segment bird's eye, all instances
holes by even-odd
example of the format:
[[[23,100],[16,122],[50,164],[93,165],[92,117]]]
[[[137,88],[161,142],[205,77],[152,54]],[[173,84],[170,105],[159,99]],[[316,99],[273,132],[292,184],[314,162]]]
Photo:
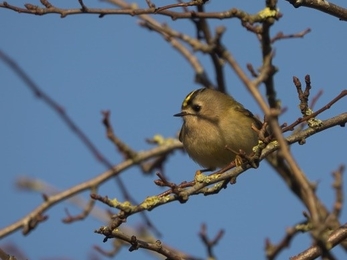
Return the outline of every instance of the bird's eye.
[[[201,110],[201,106],[196,104],[192,106],[192,107],[195,112],[199,112]]]

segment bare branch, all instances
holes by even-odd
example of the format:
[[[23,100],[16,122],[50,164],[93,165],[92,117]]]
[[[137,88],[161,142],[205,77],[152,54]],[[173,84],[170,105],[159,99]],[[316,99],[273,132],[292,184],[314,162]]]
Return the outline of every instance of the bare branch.
[[[178,19],[197,18],[226,19],[237,18],[243,21],[246,21],[250,23],[262,22],[264,20],[264,16],[261,14],[249,14],[241,10],[234,8],[226,11],[216,12],[176,12],[167,10],[157,11],[154,7],[145,9],[135,8],[133,4],[132,8],[124,9],[117,9],[107,8],[103,9],[99,8],[89,8],[85,9],[81,8],[71,9],[60,8],[52,6],[49,8],[44,8],[32,5],[33,4],[26,4],[24,8],[8,4],[7,2],[0,3],[0,8],[4,8],[20,13],[24,13],[34,15],[59,14],[63,18],[69,15],[88,14],[95,14],[100,16],[98,17],[102,17],[106,15],[129,15],[131,16],[147,14],[159,14],[170,17],[175,20]],[[109,0],[108,2],[114,3],[118,5],[124,3],[128,4],[121,0]],[[278,18],[275,14],[273,18]]]
[[[327,240],[327,245],[328,243],[330,249],[341,243],[341,242],[347,238],[347,224],[345,224],[333,232],[331,234]],[[322,252],[321,247],[317,246],[313,246],[299,254],[291,258],[291,260],[311,260],[315,259],[321,255],[322,255]]]
[[[298,33],[293,34],[289,34],[285,35],[283,32],[276,33],[278,34],[273,38],[272,37],[271,42],[272,44],[279,40],[286,39],[298,38],[302,38],[307,34],[311,32],[311,30],[312,29],[308,28],[303,31]]]
[[[89,214],[93,209],[95,204],[95,201],[90,199],[83,209],[83,211],[79,214],[75,216],[70,215],[67,209],[65,210],[67,215],[67,217],[63,219],[63,222],[66,223],[70,223],[81,220],[84,220]],[[96,189],[92,189],[91,193],[92,192],[96,192]]]
[[[286,0],[296,8],[298,8],[302,6],[315,9],[339,18],[340,20],[347,21],[347,9],[343,8],[325,0]]]
[[[223,229],[219,230],[219,231],[216,235],[212,240],[210,239],[209,238],[207,234],[207,228],[206,224],[202,224],[201,227],[201,231],[200,229],[199,235],[205,246],[207,250],[208,255],[208,259],[215,259],[215,256],[213,252],[213,247],[216,246],[219,241],[220,241],[224,234],[224,230]]]
[[[269,239],[266,239],[265,243],[265,247],[266,255],[267,259],[270,260],[276,259],[276,258],[281,251],[286,248],[289,247],[292,240],[300,231],[294,227],[291,227],[286,230],[286,233],[283,239],[276,245],[272,244]]]
[[[337,219],[340,216],[343,204],[344,199],[343,188],[343,181],[342,177],[345,167],[344,165],[341,165],[337,170],[332,173],[333,177],[334,177],[334,181],[333,185],[332,185],[335,191],[336,195],[336,197],[332,213]]]
[[[194,1],[186,2],[181,2],[160,7],[156,9],[156,12],[161,12],[161,11],[173,8],[180,7],[198,6],[205,4],[208,0],[192,0]]]
[[[102,113],[104,118],[103,119],[102,121],[106,129],[106,132],[107,136],[111,142],[115,145],[118,150],[119,153],[122,154],[124,159],[133,159],[136,157],[137,153],[121,140],[115,134],[112,127],[110,120],[110,111],[103,111]]]
[[[133,235],[131,236],[124,233],[118,229],[111,229],[107,227],[102,227],[94,232],[100,234],[105,235],[104,242],[111,238],[116,238],[126,242],[130,244],[129,252],[131,252],[140,248],[146,249],[152,251],[157,252],[162,255],[167,257],[169,259],[178,260],[197,259],[182,253],[166,246],[159,240],[153,241],[147,241],[138,239],[137,237]]]

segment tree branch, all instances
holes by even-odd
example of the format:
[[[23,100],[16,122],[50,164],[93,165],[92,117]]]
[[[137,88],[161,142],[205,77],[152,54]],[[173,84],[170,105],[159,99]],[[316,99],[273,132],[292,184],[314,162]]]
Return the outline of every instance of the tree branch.
[[[285,0],[291,4],[296,8],[298,8],[302,6],[318,10],[328,14],[336,17],[340,19],[340,20],[347,21],[347,9],[341,7],[336,5],[329,1],[323,0]]]

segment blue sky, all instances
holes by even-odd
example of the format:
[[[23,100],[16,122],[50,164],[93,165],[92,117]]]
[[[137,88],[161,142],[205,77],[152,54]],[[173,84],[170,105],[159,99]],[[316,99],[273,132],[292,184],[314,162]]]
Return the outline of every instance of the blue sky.
[[[181,55],[157,34],[139,27],[137,17],[119,16],[107,16],[101,19],[94,15],[76,15],[62,19],[57,15],[33,16],[0,9],[0,49],[12,57],[44,91],[57,101],[113,165],[121,162],[122,158],[105,136],[101,111],[110,109],[112,123],[116,134],[135,150],[144,150],[152,147],[144,141],[158,133],[166,137],[176,136],[182,122],[171,115],[179,112],[182,100],[188,92],[199,87],[194,82],[194,72]],[[2,159],[0,192],[2,213],[0,220],[0,229],[23,217],[42,202],[41,194],[18,191],[13,183],[21,176],[38,178],[60,189],[66,189],[96,176],[106,170],[58,116],[30,91],[10,69],[0,62],[0,83],[2,93],[0,99],[0,154]],[[176,202],[157,208],[147,214],[162,234],[161,241],[195,256],[205,257],[205,250],[197,235],[203,222],[207,224],[209,234],[213,236],[223,227],[226,233],[214,251],[218,259],[264,259],[264,238],[277,242],[283,237],[286,228],[303,220],[302,211],[306,209],[287,188],[281,179],[263,162],[257,170],[250,170],[239,177],[236,184],[214,196],[194,196],[184,206]],[[279,7],[284,16],[272,29],[272,34],[282,31],[286,34],[299,32],[309,27],[313,31],[302,39],[282,40],[275,43],[276,55],[273,62],[279,69],[275,81],[278,97],[288,110],[280,119],[281,123],[295,121],[300,115],[296,90],[292,82],[294,74],[303,82],[306,74],[311,74],[313,96],[320,90],[324,91],[315,108],[320,108],[345,89],[346,58],[345,49],[347,38],[344,33],[345,23],[323,13],[305,8],[295,9],[285,1],[279,1]],[[46,259],[53,257],[72,259],[87,259],[93,251],[92,246],[98,245],[106,249],[111,249],[111,241],[102,244],[103,237],[92,232],[105,223],[92,218],[68,225],[61,223],[66,207],[72,214],[80,213],[75,207],[65,202],[48,210],[49,219],[26,237],[17,232],[2,239],[0,245],[14,243],[31,259]],[[307,139],[305,146],[293,145],[291,149],[300,166],[310,180],[319,182],[317,193],[329,209],[334,201],[331,172],[346,162],[345,149],[347,141],[345,128],[336,127]],[[255,36],[241,27],[238,20],[211,20],[211,28],[223,24],[228,27],[223,40],[243,68],[250,62],[257,68],[261,63],[260,46]],[[136,166],[120,176],[137,202],[163,191],[152,182],[157,178],[154,174],[145,177]],[[169,159],[164,171],[173,182],[190,181],[199,167],[184,154],[177,152]],[[230,68],[225,68],[228,92],[256,114],[262,116],[260,109]],[[206,11],[219,11],[237,7],[253,14],[263,8],[263,0],[251,5],[249,1],[233,1],[233,6],[212,1],[206,5]],[[299,235],[279,258],[285,260],[311,245],[307,235]],[[193,23],[182,20],[173,22],[168,17],[153,16],[178,30],[195,36]],[[111,181],[99,188],[99,194],[123,200],[117,186]],[[145,251],[129,252],[124,248],[119,255],[119,259],[153,259]],[[346,111],[346,100],[342,100],[320,116],[321,120]],[[211,79],[215,78],[208,56],[198,55]],[[131,216],[126,224],[132,227],[140,226],[142,219],[137,216]],[[61,7],[79,7],[77,0],[67,3],[51,3]],[[89,1],[88,6],[109,7],[104,3]],[[344,254],[338,247],[334,251],[338,257]],[[345,224],[347,216],[344,211],[340,221]],[[163,0],[157,6],[171,3]],[[145,0],[139,4],[145,8]],[[97,203],[102,209],[108,207]],[[342,5],[344,1],[334,1]]]

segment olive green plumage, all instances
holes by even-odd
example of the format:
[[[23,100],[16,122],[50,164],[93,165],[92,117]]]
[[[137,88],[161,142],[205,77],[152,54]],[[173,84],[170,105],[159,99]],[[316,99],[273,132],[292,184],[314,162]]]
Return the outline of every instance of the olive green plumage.
[[[252,129],[252,123],[256,128],[260,129],[262,124],[250,111],[246,109],[232,97],[213,89],[202,88],[189,93],[182,103],[181,112],[175,115],[183,118],[183,124],[179,135],[179,139],[183,144],[184,148],[192,159],[204,168],[211,169],[221,168],[226,166],[230,163],[235,160],[236,156],[240,149],[248,155],[252,152],[252,148],[258,143],[258,133]]]

